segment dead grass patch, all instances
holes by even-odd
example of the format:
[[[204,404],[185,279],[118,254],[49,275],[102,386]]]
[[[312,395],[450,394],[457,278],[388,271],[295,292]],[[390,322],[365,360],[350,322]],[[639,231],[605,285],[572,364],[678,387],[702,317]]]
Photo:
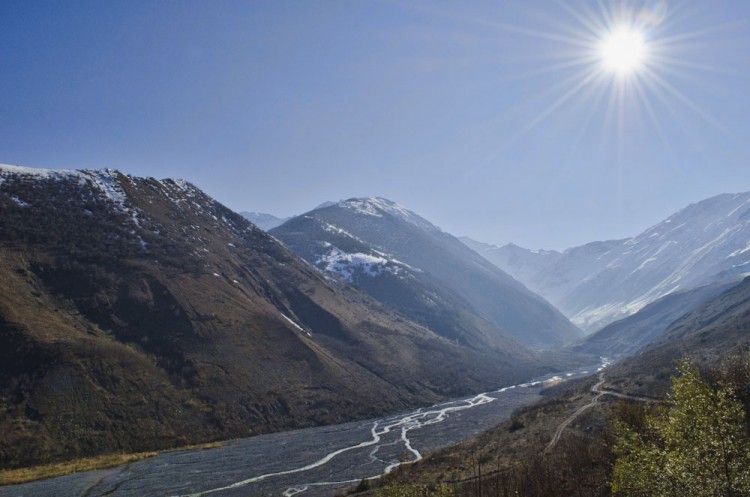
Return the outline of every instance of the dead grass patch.
[[[26,483],[33,481],[79,472],[110,468],[119,466],[136,461],[156,456],[162,453],[180,450],[197,450],[208,449],[222,446],[225,442],[213,442],[209,443],[192,445],[159,452],[154,451],[124,454],[111,454],[94,457],[84,458],[64,462],[7,470],[0,470],[0,485],[10,485]]]

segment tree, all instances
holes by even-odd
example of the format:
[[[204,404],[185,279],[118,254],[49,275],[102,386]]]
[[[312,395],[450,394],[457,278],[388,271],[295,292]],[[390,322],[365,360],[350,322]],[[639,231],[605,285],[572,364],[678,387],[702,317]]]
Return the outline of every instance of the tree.
[[[637,431],[623,423],[616,424],[617,438],[614,449],[617,457],[613,471],[612,493],[629,497],[681,497],[685,496],[728,497],[750,496],[750,444],[744,425],[744,410],[731,388],[722,383],[713,388],[702,379],[696,367],[686,360],[680,364],[680,376],[673,378],[671,391],[668,396],[668,406],[655,414],[647,416],[645,433]]]

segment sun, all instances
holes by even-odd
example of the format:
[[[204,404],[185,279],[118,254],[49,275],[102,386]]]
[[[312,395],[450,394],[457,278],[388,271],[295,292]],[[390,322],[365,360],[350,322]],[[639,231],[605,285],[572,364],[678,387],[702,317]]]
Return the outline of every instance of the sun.
[[[598,55],[602,64],[607,71],[623,76],[630,75],[637,72],[643,68],[648,54],[648,46],[644,32],[632,27],[618,27],[606,33],[599,43]]]

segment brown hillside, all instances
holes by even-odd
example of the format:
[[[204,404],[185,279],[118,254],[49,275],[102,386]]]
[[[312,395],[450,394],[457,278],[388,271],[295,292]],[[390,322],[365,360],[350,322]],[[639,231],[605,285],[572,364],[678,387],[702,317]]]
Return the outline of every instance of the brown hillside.
[[[352,288],[333,288],[320,274],[260,230],[187,183],[129,177],[113,171],[49,173],[0,168],[0,421],[0,466],[9,467],[116,451],[136,451],[372,416],[524,379],[542,370],[532,353],[519,348],[506,352],[480,353],[454,344],[392,312]]]

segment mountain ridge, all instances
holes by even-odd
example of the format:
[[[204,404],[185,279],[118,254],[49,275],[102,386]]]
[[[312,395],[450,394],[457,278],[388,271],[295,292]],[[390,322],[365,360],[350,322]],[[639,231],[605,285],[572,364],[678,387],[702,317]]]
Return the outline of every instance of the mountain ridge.
[[[428,321],[428,316],[440,308],[450,314],[460,314],[484,329],[479,335],[510,333],[515,339],[534,347],[554,346],[574,337],[579,333],[554,307],[466,247],[455,238],[420,216],[392,201],[377,197],[351,198],[298,216],[270,232],[304,259],[327,274],[358,284],[376,298],[428,326],[439,326],[444,336],[451,336],[450,328],[460,321],[438,323]],[[487,325],[495,327],[495,331],[487,330]]]
[[[548,299],[584,330],[593,331],[620,318],[630,315],[657,299],[674,291],[685,290],[750,272],[750,192],[718,195],[690,205],[631,238],[592,243],[567,249],[563,252],[548,252],[545,257],[535,252],[508,246],[497,247],[468,242],[474,249]]]
[[[460,346],[397,314],[351,286],[335,285],[249,221],[217,202],[187,181],[132,177],[113,170],[61,171],[0,166],[0,437],[9,442],[0,449],[0,462],[5,468],[108,452],[152,450],[205,441],[370,417],[523,380],[546,369],[532,353],[518,349],[515,354],[483,353]]]
[[[661,394],[670,385],[665,379],[671,375],[680,360],[687,357],[699,364],[704,363],[714,365],[741,353],[747,354],[750,349],[750,277],[746,277],[738,284],[709,299],[671,323],[665,332],[635,354],[614,365],[609,375],[613,384],[635,394]]]
[[[280,218],[272,214],[252,211],[243,211],[238,213],[257,226],[265,231],[267,231],[287,221],[290,217]]]

